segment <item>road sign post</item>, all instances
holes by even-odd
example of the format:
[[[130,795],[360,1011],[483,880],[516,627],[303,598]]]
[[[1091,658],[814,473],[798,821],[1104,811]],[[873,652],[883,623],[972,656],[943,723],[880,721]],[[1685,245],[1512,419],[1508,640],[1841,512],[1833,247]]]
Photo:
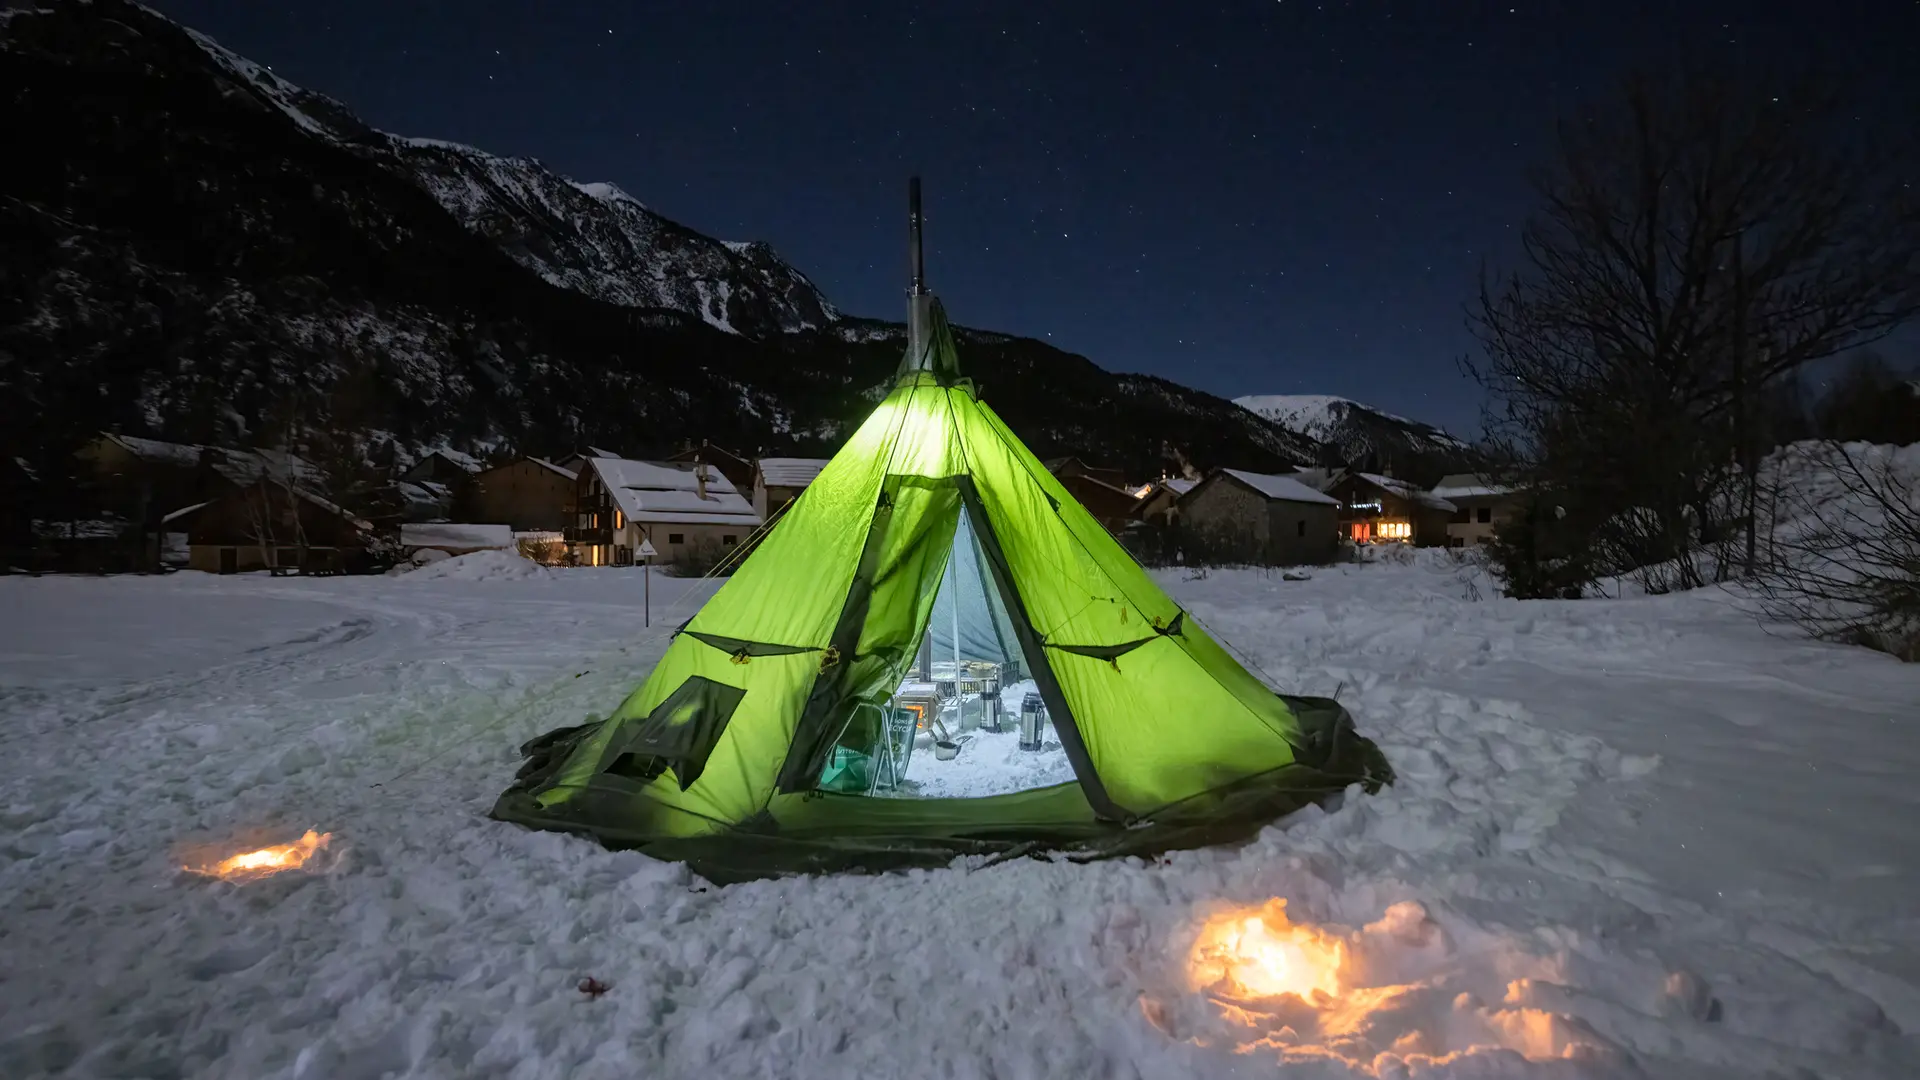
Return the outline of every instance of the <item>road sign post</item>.
[[[637,552],[643,562],[643,627],[650,627],[650,596],[651,560],[657,553],[650,540],[644,536]]]

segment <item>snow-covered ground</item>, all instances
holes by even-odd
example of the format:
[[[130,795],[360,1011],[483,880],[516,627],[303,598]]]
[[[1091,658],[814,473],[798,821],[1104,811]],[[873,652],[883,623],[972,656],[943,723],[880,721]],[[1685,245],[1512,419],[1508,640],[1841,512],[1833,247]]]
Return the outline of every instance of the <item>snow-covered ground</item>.
[[[977,797],[1043,787],[1072,780],[1074,774],[1063,747],[1050,725],[1045,726],[1038,751],[1021,751],[1019,727],[1022,702],[1027,694],[1038,690],[1033,680],[1023,680],[1001,689],[1002,731],[975,729],[956,736],[959,751],[954,759],[941,762],[933,752],[929,735],[921,734],[906,771],[907,789],[916,797],[935,798]]]
[[[1900,1078],[1920,1075],[1920,731],[1920,670],[1872,652],[1769,635],[1721,593],[1574,602],[1513,602],[1439,560],[1319,570],[1307,582],[1243,571],[1164,577],[1177,596],[1285,690],[1339,695],[1400,771],[1393,789],[1298,815],[1239,848],[1081,866],[1026,860],[892,876],[787,880],[711,889],[678,866],[489,821],[484,813],[517,767],[520,740],[618,703],[706,587],[655,576],[651,628],[642,627],[640,570],[464,575],[452,566],[390,578],[0,578],[0,1076],[282,1078],[921,1077],[1571,1076]],[[1191,986],[1187,958],[1203,921],[1220,909],[1281,898],[1294,919],[1348,937],[1347,990],[1316,1008],[1293,999],[1225,1005]],[[236,885],[183,872],[180,866],[295,838],[311,827],[331,838],[310,868]],[[576,989],[588,975],[612,988],[595,997]]]

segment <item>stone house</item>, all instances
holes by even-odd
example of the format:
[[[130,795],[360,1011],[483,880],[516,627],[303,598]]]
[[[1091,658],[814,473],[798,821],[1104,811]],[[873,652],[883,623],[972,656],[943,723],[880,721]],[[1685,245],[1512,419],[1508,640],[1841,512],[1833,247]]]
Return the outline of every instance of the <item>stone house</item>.
[[[1216,469],[1177,500],[1173,511],[1180,545],[1188,562],[1242,562],[1266,565],[1298,565],[1331,563],[1337,554],[1339,501],[1287,476],[1255,473],[1232,469]]]

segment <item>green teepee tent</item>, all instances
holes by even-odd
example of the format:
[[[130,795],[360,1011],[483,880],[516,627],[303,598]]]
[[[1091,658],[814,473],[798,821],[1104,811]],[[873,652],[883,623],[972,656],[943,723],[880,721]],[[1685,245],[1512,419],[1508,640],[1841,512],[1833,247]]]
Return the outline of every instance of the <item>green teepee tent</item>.
[[[1174,603],[1020,442],[961,375],[941,308],[921,285],[917,257],[909,348],[892,391],[716,594],[681,628],[648,679],[606,720],[552,732],[526,744],[527,765],[493,810],[499,820],[577,832],[687,862],[717,881],[805,871],[939,864],[960,853],[1064,849],[1089,855],[1136,854],[1245,836],[1275,817],[1358,782],[1371,791],[1391,778],[1384,759],[1332,699],[1278,696],[1245,670]],[[1076,779],[1055,786],[978,798],[886,798],[846,775],[868,775],[900,739],[892,697],[923,651],[1013,665],[1034,681]]]

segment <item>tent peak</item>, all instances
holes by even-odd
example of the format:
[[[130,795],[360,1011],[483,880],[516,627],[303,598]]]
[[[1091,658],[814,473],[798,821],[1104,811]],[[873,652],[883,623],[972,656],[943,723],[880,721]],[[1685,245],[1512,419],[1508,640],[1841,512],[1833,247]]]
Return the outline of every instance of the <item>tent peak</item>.
[[[914,176],[909,179],[909,263],[910,267],[908,348],[896,375],[904,377],[923,371],[932,373],[944,383],[959,379],[957,359],[943,310],[938,299],[926,286],[923,240],[923,219],[920,177]]]
[[[929,373],[941,386],[962,383],[952,332],[943,306],[938,298],[929,293],[914,297],[916,324],[910,328],[908,349],[896,373],[896,382]]]

